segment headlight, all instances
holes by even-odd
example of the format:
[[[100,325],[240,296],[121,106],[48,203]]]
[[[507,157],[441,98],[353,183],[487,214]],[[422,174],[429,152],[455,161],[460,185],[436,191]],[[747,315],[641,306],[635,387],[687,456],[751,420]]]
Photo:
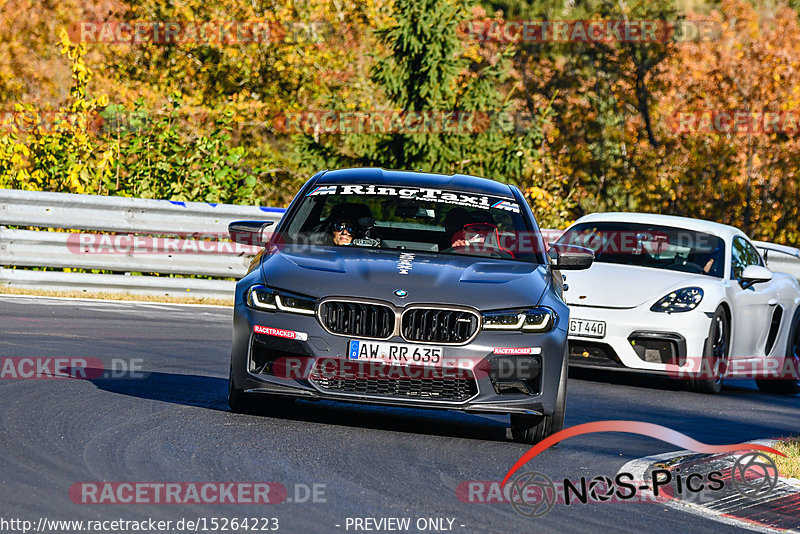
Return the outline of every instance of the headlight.
[[[656,312],[664,312],[668,313],[679,312],[684,312],[692,310],[698,306],[702,300],[704,294],[702,289],[698,287],[687,287],[672,292],[662,298],[653,305],[650,310]]]
[[[255,309],[272,311],[279,310],[294,313],[312,315],[315,313],[315,299],[283,291],[268,288],[262,285],[255,285],[248,290],[246,301],[248,306]]]
[[[538,307],[533,309],[523,310],[506,310],[487,312],[483,313],[483,329],[490,330],[520,330],[532,332],[543,332],[551,330],[555,324],[557,317],[554,311],[545,307]]]
[[[277,310],[277,292],[261,285],[257,285],[250,288],[247,293],[246,301],[248,306],[252,308],[266,310]]]

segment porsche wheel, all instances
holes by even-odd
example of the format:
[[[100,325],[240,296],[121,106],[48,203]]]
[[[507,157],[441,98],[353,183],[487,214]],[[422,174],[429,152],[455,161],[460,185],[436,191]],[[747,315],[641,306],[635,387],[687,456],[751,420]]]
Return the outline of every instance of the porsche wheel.
[[[798,309],[793,319],[792,324],[787,342],[787,351],[782,371],[792,374],[784,379],[760,379],[756,380],[758,386],[761,392],[789,395],[794,395],[800,393],[800,309]]]
[[[727,367],[730,344],[730,323],[724,309],[720,305],[715,312],[712,318],[708,337],[704,349],[703,361],[697,377],[690,379],[688,383],[690,388],[698,392],[714,394],[719,393],[722,388],[722,383]]]

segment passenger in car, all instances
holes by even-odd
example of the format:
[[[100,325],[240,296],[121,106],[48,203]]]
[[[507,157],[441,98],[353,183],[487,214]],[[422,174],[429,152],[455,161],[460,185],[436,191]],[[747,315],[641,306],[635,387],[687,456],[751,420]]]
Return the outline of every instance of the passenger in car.
[[[443,222],[447,234],[449,247],[461,247],[465,246],[463,229],[465,225],[472,222],[470,214],[466,209],[459,207],[455,207],[448,211]],[[446,245],[443,249],[448,248]]]

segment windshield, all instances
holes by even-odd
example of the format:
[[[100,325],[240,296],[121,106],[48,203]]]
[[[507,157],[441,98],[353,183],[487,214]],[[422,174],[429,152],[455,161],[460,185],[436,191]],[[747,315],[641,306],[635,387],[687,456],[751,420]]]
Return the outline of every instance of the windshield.
[[[287,243],[321,246],[339,246],[373,248],[488,257],[528,262],[540,262],[539,245],[539,234],[528,227],[516,201],[510,197],[496,197],[460,191],[445,191],[440,189],[349,184],[319,186],[307,194],[293,214],[291,220],[283,228],[281,240]]]
[[[721,238],[708,234],[674,227],[620,222],[596,222],[577,224],[558,239],[558,243],[578,245],[592,249],[595,253],[595,262],[621,264],[707,275],[721,278],[724,274],[724,243]]]

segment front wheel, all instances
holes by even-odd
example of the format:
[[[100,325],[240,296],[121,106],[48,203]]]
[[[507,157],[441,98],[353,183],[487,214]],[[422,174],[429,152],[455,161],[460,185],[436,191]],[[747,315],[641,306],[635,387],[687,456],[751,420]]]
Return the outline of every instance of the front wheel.
[[[234,379],[232,365],[229,371],[228,386],[228,404],[232,412],[237,413],[253,413],[255,410],[255,403],[253,397],[242,390],[237,388]]]
[[[228,387],[228,404],[232,412],[237,413],[257,415],[280,414],[291,409],[294,405],[294,398],[280,397],[257,395],[249,394],[238,388],[236,386],[231,365],[229,372]]]
[[[511,432],[513,440],[521,443],[536,444],[552,434],[564,429],[565,418],[568,368],[568,354],[565,349],[556,404],[552,415],[533,416],[518,414],[510,414]]]
[[[698,392],[716,394],[721,391],[723,378],[727,369],[730,340],[730,322],[724,309],[721,305],[715,312],[712,318],[708,337],[704,349],[703,359],[697,377],[688,380],[689,387]]]
[[[757,379],[756,382],[761,392],[789,395],[794,395],[800,393],[800,309],[798,309],[794,316],[787,341],[787,349],[782,372],[786,373],[790,373],[790,377],[785,377],[781,379]]]

